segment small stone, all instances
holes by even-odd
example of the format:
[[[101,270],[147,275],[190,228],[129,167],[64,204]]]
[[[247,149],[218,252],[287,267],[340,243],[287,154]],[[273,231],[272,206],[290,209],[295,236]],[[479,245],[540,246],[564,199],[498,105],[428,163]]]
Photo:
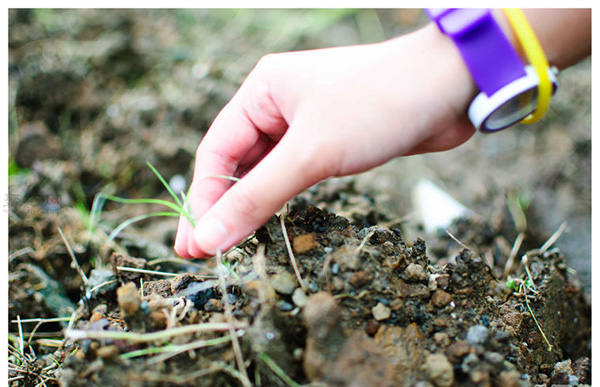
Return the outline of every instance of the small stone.
[[[300,307],[304,307],[306,305],[308,298],[307,296],[301,288],[296,288],[293,293],[292,296],[292,300],[296,306]]]
[[[380,326],[380,324],[377,320],[373,319],[369,319],[366,326],[365,331],[369,336],[374,336],[377,332]]]
[[[114,345],[108,345],[110,346],[100,347],[96,352],[98,357],[104,360],[107,360],[116,358],[120,353],[119,349]]]
[[[219,300],[212,298],[206,302],[204,306],[204,310],[208,312],[219,312],[223,311],[223,303]]]
[[[504,355],[501,354],[497,352],[485,352],[484,355],[485,360],[493,365],[502,365],[504,361]]]
[[[314,234],[306,234],[300,235],[295,237],[292,242],[292,246],[294,253],[299,254],[303,254],[308,252],[317,247],[318,247],[318,243],[315,238]]]
[[[432,296],[431,301],[434,306],[438,308],[442,308],[450,304],[450,303],[453,299],[453,298],[451,294],[441,289],[436,289],[438,290],[435,290]]]
[[[448,387],[452,385],[454,381],[454,372],[452,364],[448,360],[444,354],[430,354],[425,361],[425,370],[432,383],[436,386],[441,387]]]
[[[489,329],[482,325],[474,325],[469,328],[467,332],[466,339],[469,344],[473,346],[483,345],[487,339],[489,333]]]
[[[288,312],[293,310],[294,308],[295,307],[291,304],[285,301],[282,300],[277,303],[277,304],[280,310],[284,312]]]
[[[572,363],[570,359],[568,359],[561,362],[557,362],[555,365],[552,373],[555,374],[560,372],[564,372],[568,374],[572,373],[571,365]]]
[[[479,360],[478,356],[474,353],[469,353],[468,355],[464,357],[461,367],[462,371],[467,374],[474,370],[479,362]]]
[[[471,379],[476,385],[481,386],[491,386],[490,381],[490,376],[488,372],[483,371],[479,370],[476,370],[471,373]]]
[[[161,310],[156,310],[151,312],[149,317],[151,318],[153,328],[158,330],[163,329],[165,329],[167,325],[167,317],[163,311]]]
[[[334,290],[338,292],[340,292],[344,290],[345,286],[345,282],[341,279],[338,277],[334,277],[332,282]]]
[[[395,311],[397,311],[403,308],[404,306],[404,302],[403,300],[399,298],[396,298],[390,301],[390,308]]]
[[[450,358],[456,361],[460,359],[470,353],[472,348],[466,341],[459,340],[461,341],[457,341],[451,345],[448,349],[448,354]]]
[[[337,275],[339,272],[339,265],[337,263],[333,263],[331,267],[331,271],[332,275]]]
[[[438,285],[436,278],[437,278],[437,275],[431,275],[430,277],[429,275],[428,286],[429,290],[432,292],[433,292],[437,289]]]
[[[371,274],[364,270],[361,270],[357,272],[352,274],[348,281],[350,285],[357,289],[362,287],[368,284],[370,284],[373,278]]]
[[[291,295],[298,285],[297,279],[292,273],[285,271],[274,275],[271,280],[271,284],[276,291],[281,294],[287,295]]]
[[[499,375],[498,380],[499,378],[499,385],[503,387],[519,387],[520,385],[520,374],[519,372],[515,370],[510,370],[512,371],[502,371]]]
[[[429,276],[421,265],[413,263],[411,263],[406,267],[405,272],[405,277],[407,281],[416,282],[424,281],[429,279]]]
[[[391,315],[391,309],[383,304],[383,303],[379,302],[376,306],[371,309],[373,316],[375,320],[380,321],[388,319]]]
[[[314,282],[310,282],[308,285],[308,288],[311,293],[317,293],[319,290],[319,288],[318,284]]]
[[[434,334],[433,338],[435,343],[439,346],[443,348],[448,346],[450,344],[450,340],[448,334],[444,332],[438,332]]]
[[[91,316],[89,320],[90,323],[93,323],[98,321],[105,317],[104,316],[103,314],[96,311],[94,311]]]
[[[117,298],[118,304],[120,308],[126,315],[130,315],[134,314],[139,310],[141,303],[141,298],[136,286],[134,282],[130,282],[122,286],[117,289]]]

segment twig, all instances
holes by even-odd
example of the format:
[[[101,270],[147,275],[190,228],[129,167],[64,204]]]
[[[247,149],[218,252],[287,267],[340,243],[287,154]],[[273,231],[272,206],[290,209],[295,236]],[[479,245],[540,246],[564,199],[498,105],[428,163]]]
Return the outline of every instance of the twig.
[[[225,312],[225,316],[229,329],[232,346],[236,361],[241,377],[242,384],[246,387],[252,387],[252,383],[250,382],[244,362],[242,353],[238,338],[235,331],[234,324],[235,320],[232,313],[232,307],[227,296],[227,289],[224,276],[221,276],[220,281],[220,285]],[[220,250],[217,253],[217,263],[222,264],[221,260],[222,258]]]
[[[123,340],[140,343],[145,342],[151,342],[157,340],[164,340],[176,336],[207,331],[228,331],[230,327],[228,323],[203,323],[177,327],[166,330],[148,333],[108,331],[65,330],[65,337],[75,340],[91,339],[98,340],[110,339],[115,340]],[[238,322],[234,325],[236,329],[247,328],[246,322]]]
[[[515,240],[515,241],[507,259],[505,266],[503,275],[505,278],[510,274],[512,266],[514,265],[514,260],[521,246],[525,236],[524,232],[520,232]]]
[[[87,277],[81,268],[72,249],[63,232],[61,228],[59,227],[58,226],[58,230],[65,245],[70,256],[72,260],[72,267],[75,268],[78,273],[82,279],[83,280],[84,288],[87,289],[89,285],[89,281]]]
[[[89,291],[89,293],[92,293],[97,290],[107,285],[108,285],[119,282],[117,281],[119,280],[111,280],[104,282],[96,286]]]
[[[117,266],[117,270],[122,271],[134,272],[148,274],[155,275],[170,276],[174,276],[172,277],[179,275],[178,273],[174,273],[157,271],[135,268],[122,266]]]
[[[284,218],[284,214],[281,214],[280,218],[280,222],[284,239],[285,244],[287,249],[290,260],[292,266],[298,281],[303,291],[306,293],[308,292],[308,289],[302,278],[296,261],[290,241],[288,236]]]
[[[472,250],[469,247],[462,243],[462,242],[446,229],[445,232],[457,243],[464,248],[468,250]]]
[[[31,247],[30,246],[18,250],[9,255],[9,261],[11,261],[16,258],[23,255],[36,251]]]
[[[363,250],[366,244],[367,240],[369,240],[374,234],[376,230],[377,229],[372,229],[374,230],[369,231],[363,239],[357,248],[356,251],[357,254],[360,254]]]
[[[553,234],[550,237],[539,250],[541,255],[542,254],[548,250],[560,237],[565,230],[567,226],[567,222],[563,222],[560,226],[558,230]]]
[[[70,321],[71,317],[60,317],[58,318],[50,318],[46,319],[42,318],[22,319],[23,320],[11,320],[12,323],[34,323],[32,322],[40,323],[38,322],[44,323],[57,322],[61,322]]]
[[[206,265],[194,262],[190,260],[174,257],[170,257],[168,258],[158,258],[147,262],[148,265],[151,266],[157,265],[161,263],[173,263],[180,264],[186,266],[193,266],[202,269],[206,269]],[[218,278],[218,276],[204,275],[194,275],[204,278]]]

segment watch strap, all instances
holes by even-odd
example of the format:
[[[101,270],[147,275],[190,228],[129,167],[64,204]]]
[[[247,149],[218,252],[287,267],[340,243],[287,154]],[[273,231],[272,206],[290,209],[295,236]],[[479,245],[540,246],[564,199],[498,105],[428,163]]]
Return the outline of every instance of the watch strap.
[[[481,91],[490,96],[503,87],[517,79],[526,75],[525,67],[517,52],[505,35],[493,16],[490,9],[469,9],[437,8],[435,9],[426,9],[427,15],[437,24],[441,31],[452,39],[459,50],[476,84]]]

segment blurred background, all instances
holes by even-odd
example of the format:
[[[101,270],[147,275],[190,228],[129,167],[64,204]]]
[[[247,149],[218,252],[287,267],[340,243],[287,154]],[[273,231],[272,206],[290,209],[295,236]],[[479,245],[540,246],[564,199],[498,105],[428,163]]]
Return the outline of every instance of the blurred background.
[[[170,182],[174,177],[189,182],[196,148],[217,113],[227,102],[259,59],[267,53],[376,42],[414,30],[428,21],[422,10],[321,9],[317,10],[290,9],[274,10],[226,9],[215,10],[93,10],[14,9],[9,11],[9,142],[10,152],[9,183],[10,265],[31,261],[56,277],[70,265],[55,226],[69,230],[84,267],[98,257],[86,249],[84,232],[94,196],[101,190],[124,197],[166,197],[163,188],[145,164],[149,160]],[[500,213],[513,215],[512,233],[504,237],[504,245],[512,246],[518,231],[526,230],[526,238],[520,254],[543,243],[565,221],[568,226],[555,245],[562,250],[589,294],[591,279],[591,82],[590,59],[561,73],[560,88],[544,121],[532,126],[519,126],[491,135],[476,135],[466,144],[449,152],[401,158],[362,175],[325,184],[332,188],[352,186],[354,191],[369,197],[382,215],[374,220],[402,225],[408,241],[422,235],[430,246],[449,242],[445,233],[429,235],[422,228],[412,198],[414,186],[422,179],[428,179],[493,225]],[[161,219],[139,224],[139,234],[149,247],[136,246],[131,254],[171,255],[177,220]],[[106,218],[123,220],[146,210],[135,207],[107,206]],[[62,284],[68,294],[78,294],[80,284]],[[494,232],[480,235],[484,244],[495,244]]]

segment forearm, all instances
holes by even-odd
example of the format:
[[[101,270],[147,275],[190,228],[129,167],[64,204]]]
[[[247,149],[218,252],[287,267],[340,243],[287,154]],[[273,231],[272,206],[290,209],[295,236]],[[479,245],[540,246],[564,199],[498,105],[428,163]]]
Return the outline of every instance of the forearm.
[[[591,9],[522,9],[537,36],[545,52],[550,64],[562,70],[577,63],[591,54]],[[515,46],[519,49],[519,45],[502,10],[495,10],[495,16]]]

